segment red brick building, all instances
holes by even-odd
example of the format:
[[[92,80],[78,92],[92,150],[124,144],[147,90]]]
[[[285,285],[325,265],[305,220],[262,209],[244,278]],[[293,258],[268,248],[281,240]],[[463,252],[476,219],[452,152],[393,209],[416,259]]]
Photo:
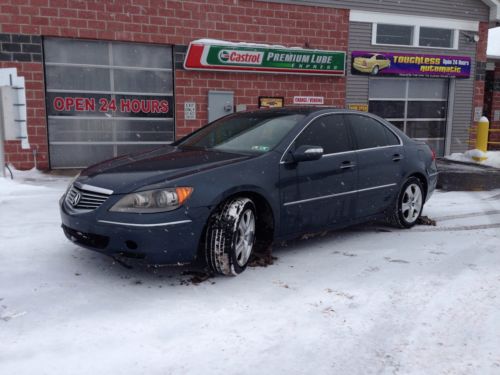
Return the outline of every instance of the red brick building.
[[[214,1],[128,0],[2,0],[0,7],[0,68],[16,68],[18,77],[24,77],[26,97],[26,146],[19,140],[5,141],[6,161],[21,169],[36,167],[41,169],[79,167],[127,152],[143,149],[174,140],[202,126],[209,118],[209,92],[231,93],[231,111],[258,108],[259,97],[283,98],[285,105],[292,105],[296,96],[321,98],[321,103],[329,106],[377,109],[381,99],[370,94],[385,85],[377,78],[353,75],[350,67],[352,50],[369,48],[373,51],[456,55],[465,56],[471,63],[469,77],[455,84],[454,76],[441,82],[446,91],[442,98],[424,98],[430,111],[440,101],[446,104],[436,110],[444,112],[434,119],[414,118],[406,111],[392,120],[411,135],[418,135],[435,143],[443,153],[467,148],[468,136],[473,127],[474,109],[483,105],[486,47],[485,43],[490,14],[488,2],[465,0],[450,11],[447,2],[420,1],[413,13],[405,15],[405,5],[397,1],[377,5],[367,1],[310,2],[296,1],[219,0]],[[274,74],[184,70],[183,63],[188,45],[201,37],[236,42],[259,43],[346,53],[347,66],[343,75]],[[166,105],[170,109],[160,117],[140,109],[135,114],[128,101],[143,97]],[[415,20],[409,42],[404,42],[406,30],[393,29],[389,36],[382,29],[406,17]],[[439,41],[424,37],[438,20],[447,25]],[[419,91],[419,78],[400,78],[395,84]],[[99,111],[88,104],[102,101],[107,105],[104,111]],[[406,107],[412,106],[415,100],[408,96],[399,100]],[[121,101],[126,104],[120,111],[108,107]],[[186,103],[194,105],[194,113],[185,114]],[[83,99],[68,106],[67,97]],[[372,41],[369,46],[355,44],[364,39]],[[392,105],[393,97],[380,105]],[[479,42],[474,41],[474,35],[479,35]],[[460,111],[460,119],[452,114]],[[432,12],[426,3],[433,3]],[[461,101],[468,103],[464,109]]]

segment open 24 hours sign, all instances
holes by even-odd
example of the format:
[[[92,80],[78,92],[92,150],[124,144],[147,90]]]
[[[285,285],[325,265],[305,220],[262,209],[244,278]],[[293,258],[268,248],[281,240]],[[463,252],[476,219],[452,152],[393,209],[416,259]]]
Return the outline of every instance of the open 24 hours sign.
[[[316,50],[308,50],[300,48],[287,48],[279,46],[264,45],[260,44],[234,43],[223,41],[201,39],[191,42],[188,49],[184,63],[184,69],[191,70],[228,71],[245,72],[256,72],[269,73],[342,76],[345,74],[345,52]]]

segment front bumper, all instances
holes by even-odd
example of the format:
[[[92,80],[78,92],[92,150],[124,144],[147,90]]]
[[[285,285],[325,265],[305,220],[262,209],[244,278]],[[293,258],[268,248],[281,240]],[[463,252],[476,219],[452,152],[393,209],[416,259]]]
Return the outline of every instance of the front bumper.
[[[60,210],[63,231],[68,239],[80,246],[111,256],[121,256],[142,259],[151,264],[168,264],[191,263],[196,257],[201,236],[210,211],[207,207],[185,209],[181,208],[170,212],[154,214],[137,214],[108,212],[108,208],[112,206],[116,200],[111,196],[108,201],[96,210],[78,213],[72,212],[67,206],[63,197],[60,202]]]

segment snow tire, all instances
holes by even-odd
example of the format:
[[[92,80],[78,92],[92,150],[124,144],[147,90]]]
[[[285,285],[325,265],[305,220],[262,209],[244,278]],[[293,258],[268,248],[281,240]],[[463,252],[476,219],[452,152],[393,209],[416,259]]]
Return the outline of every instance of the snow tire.
[[[256,211],[254,203],[251,199],[243,197],[230,199],[222,204],[216,212],[211,215],[207,226],[205,242],[205,259],[208,266],[214,273],[227,276],[234,276],[239,274],[244,271],[248,263],[255,243],[255,233]],[[253,218],[253,233],[246,243],[248,253],[242,258],[241,252],[238,258],[237,251],[237,244],[240,239],[241,221],[245,220],[244,216]]]

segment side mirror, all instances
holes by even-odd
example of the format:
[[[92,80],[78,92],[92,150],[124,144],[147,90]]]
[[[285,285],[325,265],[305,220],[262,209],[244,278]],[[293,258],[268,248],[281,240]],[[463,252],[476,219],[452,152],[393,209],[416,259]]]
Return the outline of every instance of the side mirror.
[[[295,150],[292,154],[293,162],[311,161],[315,160],[319,160],[323,155],[324,149],[320,146],[302,145]]]

